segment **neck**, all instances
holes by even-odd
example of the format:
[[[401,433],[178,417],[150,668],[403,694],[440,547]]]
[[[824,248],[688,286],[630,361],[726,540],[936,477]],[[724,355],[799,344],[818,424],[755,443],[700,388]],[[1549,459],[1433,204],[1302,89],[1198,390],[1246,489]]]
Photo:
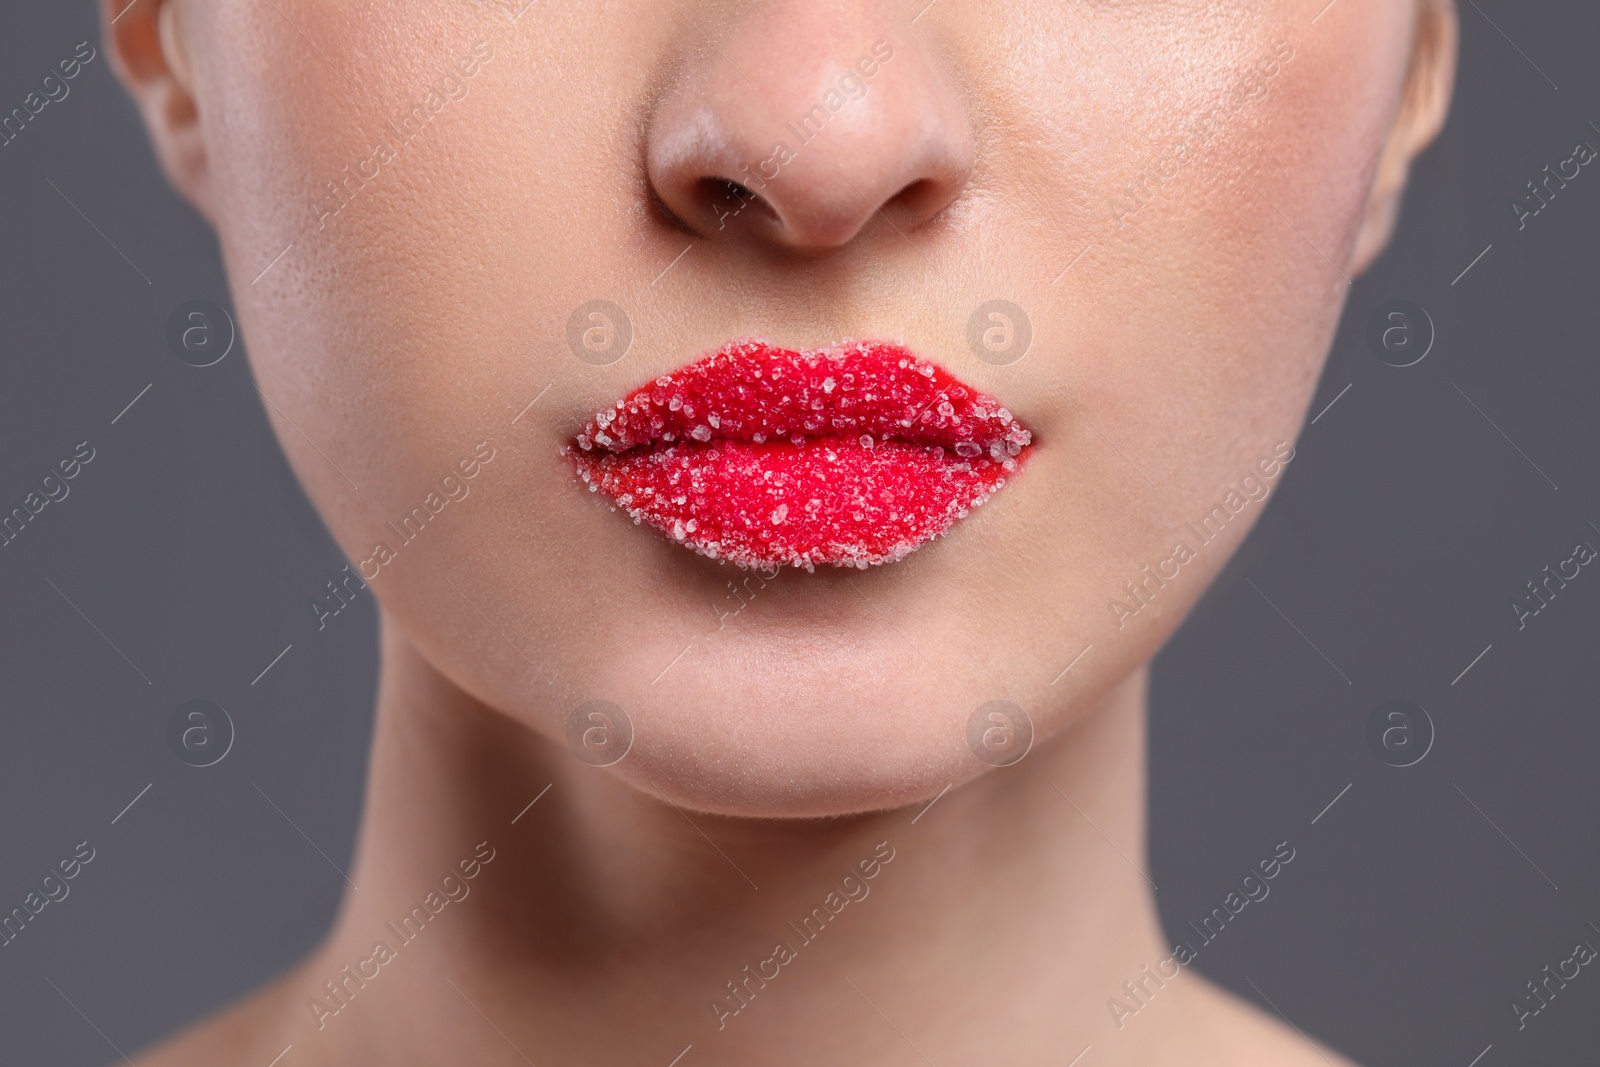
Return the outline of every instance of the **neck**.
[[[1146,676],[1141,670],[1109,694],[1067,735],[920,808],[819,821],[740,820],[680,811],[613,778],[471,698],[438,673],[386,622],[380,697],[365,815],[344,908],[325,944],[279,986],[298,1056],[410,1064],[422,1049],[471,1045],[475,1064],[666,1062],[692,1044],[696,1063],[922,1062],[918,1053],[939,1048],[945,1061],[1065,1062],[1094,1042],[1096,1063],[1151,1062],[1156,1042],[1186,1011],[1188,977],[1156,985],[1144,977],[1172,952],[1161,936],[1145,864],[1144,740]],[[1132,979],[1165,1020],[1117,1020],[1108,1000],[1134,1005],[1123,985]]]

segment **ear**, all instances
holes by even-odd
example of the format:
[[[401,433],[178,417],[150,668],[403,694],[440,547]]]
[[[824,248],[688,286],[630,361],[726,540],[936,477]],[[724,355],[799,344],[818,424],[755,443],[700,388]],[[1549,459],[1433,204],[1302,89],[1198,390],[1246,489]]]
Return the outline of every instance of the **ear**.
[[[1457,63],[1459,30],[1455,0],[1421,0],[1411,59],[1400,106],[1380,160],[1353,255],[1352,274],[1364,271],[1388,244],[1396,227],[1403,194],[1412,162],[1433,141],[1445,123],[1453,90]]]
[[[158,160],[168,180],[209,220],[211,216],[207,156],[195,97],[183,16],[186,5],[178,0],[100,0],[105,45],[114,71],[139,107]]]

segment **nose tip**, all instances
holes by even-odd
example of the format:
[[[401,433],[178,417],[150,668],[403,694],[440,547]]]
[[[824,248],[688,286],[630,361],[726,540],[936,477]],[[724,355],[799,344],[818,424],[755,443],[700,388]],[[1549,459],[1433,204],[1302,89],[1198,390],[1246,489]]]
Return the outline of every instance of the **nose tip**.
[[[699,62],[689,64],[658,102],[648,127],[645,164],[654,193],[677,218],[703,237],[720,240],[753,240],[794,251],[822,251],[848,245],[880,214],[904,233],[940,214],[961,192],[972,167],[972,130],[952,79],[905,35],[810,0],[786,0],[758,7]]]

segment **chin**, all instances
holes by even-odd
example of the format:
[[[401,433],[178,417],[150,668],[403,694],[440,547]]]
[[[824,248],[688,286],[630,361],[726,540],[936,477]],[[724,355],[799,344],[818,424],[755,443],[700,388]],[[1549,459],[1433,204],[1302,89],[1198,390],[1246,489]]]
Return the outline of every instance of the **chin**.
[[[957,710],[897,710],[885,713],[882,705],[848,696],[826,716],[813,707],[778,707],[754,717],[741,708],[683,714],[665,708],[641,715],[633,751],[610,770],[651,797],[664,797],[680,808],[713,815],[759,819],[808,819],[838,817],[907,807],[934,799],[944,787],[968,780],[982,771],[957,736]]]
[[[649,673],[630,671],[610,675],[632,679],[603,698],[624,711],[633,736],[625,755],[605,769],[651,796],[663,796],[682,808],[719,815],[778,819],[832,817],[903,807],[932,799],[947,786],[965,781],[990,768],[974,756],[967,743],[967,721],[992,693],[950,684],[895,636],[899,646],[816,637],[786,641],[755,634],[722,635],[726,640],[697,654],[694,648],[653,684]],[[560,726],[569,748],[581,752],[582,736],[567,727],[571,712]],[[582,712],[583,726],[609,725]],[[596,703],[586,705],[614,718],[616,711]]]

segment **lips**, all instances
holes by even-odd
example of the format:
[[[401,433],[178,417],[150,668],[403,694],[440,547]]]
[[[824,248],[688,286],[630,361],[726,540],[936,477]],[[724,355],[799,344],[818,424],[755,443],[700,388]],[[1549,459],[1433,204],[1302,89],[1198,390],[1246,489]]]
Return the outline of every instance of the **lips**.
[[[757,341],[739,341],[641,387],[596,415],[564,449],[590,490],[604,493],[631,517],[702,555],[748,567],[792,565],[812,570],[822,564],[862,568],[899,560],[944,532],[1001,488],[1027,457],[1033,436],[1001,403],[894,343],[849,341],[815,351],[793,351]]]

